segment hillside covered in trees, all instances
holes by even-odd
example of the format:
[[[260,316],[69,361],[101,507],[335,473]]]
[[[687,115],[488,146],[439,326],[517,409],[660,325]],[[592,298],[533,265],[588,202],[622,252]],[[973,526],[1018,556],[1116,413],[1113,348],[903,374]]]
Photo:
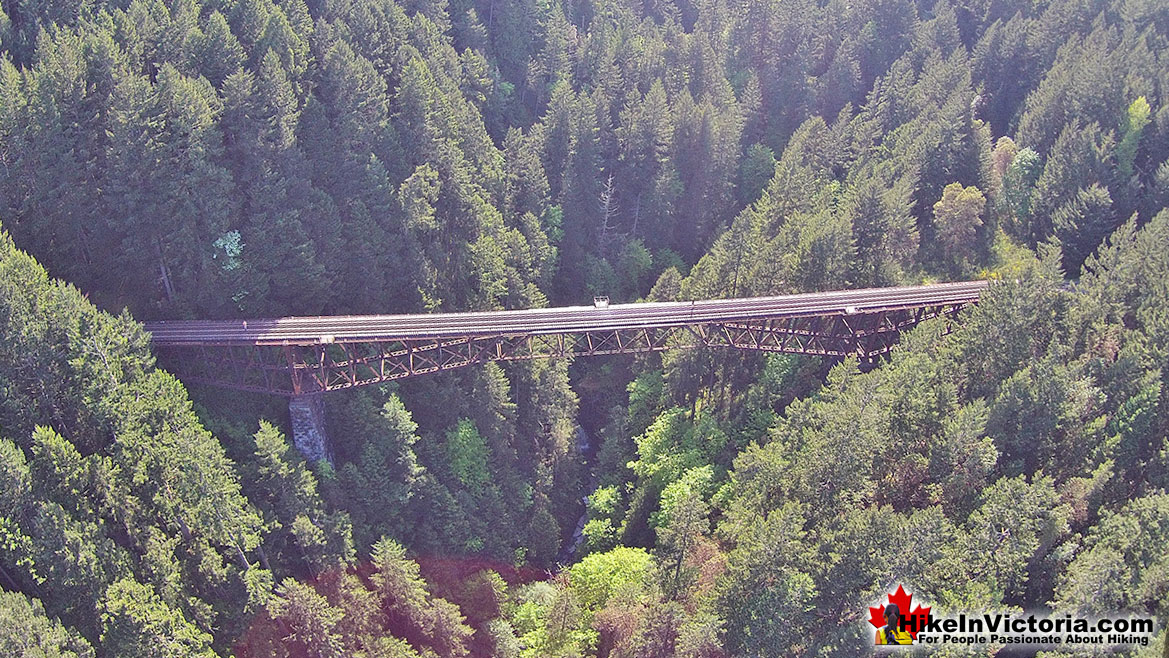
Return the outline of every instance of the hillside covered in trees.
[[[852,656],[872,651],[867,609],[896,583],[912,584],[938,611],[1051,611],[1087,616],[1123,611],[1159,618],[1157,641],[1130,654],[1162,656],[1169,599],[1169,4],[1150,0],[0,0],[0,656],[231,656],[597,658]],[[183,385],[159,366],[138,320],[480,310],[578,304],[600,294],[619,302],[753,296],[989,277],[991,290],[951,328],[937,320],[920,325],[876,368],[799,356],[709,350],[474,367],[326,397],[333,462],[306,463],[291,445],[284,400]]]

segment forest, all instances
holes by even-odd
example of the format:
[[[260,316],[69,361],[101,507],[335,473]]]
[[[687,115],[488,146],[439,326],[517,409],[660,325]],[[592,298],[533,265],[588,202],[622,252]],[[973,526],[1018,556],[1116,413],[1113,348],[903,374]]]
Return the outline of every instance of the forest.
[[[1155,658],[1169,649],[1169,3],[1154,0],[0,0],[0,655],[35,657],[695,658],[870,655],[869,607],[902,582],[944,611],[1154,616],[1155,641],[1116,654]],[[743,297],[976,279],[992,282],[977,308],[915,327],[876,368],[846,359],[708,349],[478,366],[324,396],[333,461],[306,462],[291,444],[287,400],[178,382],[140,321],[512,309],[587,303],[596,294],[621,302]],[[937,650],[940,655],[1010,655],[1002,645]],[[1044,658],[1094,654],[1031,650]]]

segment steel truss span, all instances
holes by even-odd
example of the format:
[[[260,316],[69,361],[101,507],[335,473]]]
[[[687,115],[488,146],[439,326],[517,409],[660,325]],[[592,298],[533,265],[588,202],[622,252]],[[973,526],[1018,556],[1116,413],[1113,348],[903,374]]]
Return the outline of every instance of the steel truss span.
[[[902,331],[930,318],[949,318],[978,301],[988,282],[979,281],[921,286],[842,291],[757,298],[576,307],[470,313],[292,318],[220,321],[173,321],[145,323],[156,348],[168,354],[184,380],[244,390],[293,396],[350,388],[493,361],[514,361],[556,357],[643,353],[682,348],[718,347],[842,358],[851,354],[868,360],[890,351]]]

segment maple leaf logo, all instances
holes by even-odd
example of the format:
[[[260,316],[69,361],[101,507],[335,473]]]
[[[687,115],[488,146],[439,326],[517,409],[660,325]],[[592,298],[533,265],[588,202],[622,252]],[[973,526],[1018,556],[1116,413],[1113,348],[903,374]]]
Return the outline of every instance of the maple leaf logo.
[[[919,631],[924,628],[929,619],[931,608],[919,606],[910,613],[913,595],[905,591],[903,586],[899,584],[897,591],[888,595],[888,603],[895,604],[902,613],[901,628],[907,631],[912,638],[916,641]],[[877,607],[869,607],[870,614],[869,623],[876,628],[884,627],[886,623],[884,616],[884,604]]]

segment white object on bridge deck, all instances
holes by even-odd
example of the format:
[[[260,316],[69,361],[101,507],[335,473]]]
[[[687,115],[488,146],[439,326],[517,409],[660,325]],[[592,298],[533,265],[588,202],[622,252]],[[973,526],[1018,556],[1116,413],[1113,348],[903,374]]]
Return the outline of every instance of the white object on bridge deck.
[[[321,335],[319,338],[319,344],[333,344],[335,341],[335,336],[331,335]]]
[[[858,310],[856,306],[846,306],[844,310],[846,314],[851,315],[855,314],[859,311]]]
[[[594,300],[594,306],[599,309],[608,308],[609,304],[609,298],[606,296],[595,296],[593,302]]]

